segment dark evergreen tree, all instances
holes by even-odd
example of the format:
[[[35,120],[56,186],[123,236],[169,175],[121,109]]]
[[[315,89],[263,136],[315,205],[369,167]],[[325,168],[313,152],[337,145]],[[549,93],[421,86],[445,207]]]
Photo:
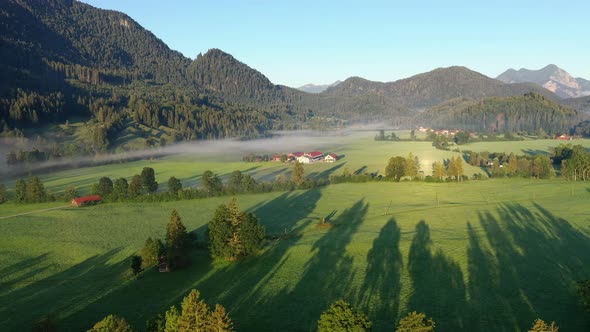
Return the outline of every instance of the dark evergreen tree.
[[[181,218],[177,211],[173,209],[167,226],[166,239],[166,247],[168,264],[173,268],[180,268],[186,266],[188,263],[189,237],[185,226],[182,222]]]
[[[45,201],[47,197],[45,191],[44,186],[40,178],[36,176],[32,176],[29,180],[26,186],[26,202],[41,202]]]
[[[140,175],[134,175],[128,187],[128,196],[133,198],[139,196],[141,193],[142,183],[142,179]]]
[[[228,205],[220,205],[216,211],[214,217],[209,223],[208,230],[209,246],[210,252],[213,257],[223,258],[233,260],[256,253],[262,246],[265,234],[263,226],[258,223],[258,219],[251,213],[245,213],[240,211],[235,197]]]
[[[113,190],[112,194],[114,199],[119,200],[125,199],[127,196],[129,188],[129,184],[125,178],[120,178],[116,179],[113,185]]]
[[[305,179],[306,181],[303,165],[296,160],[294,164],[291,176],[291,181],[297,186],[299,186],[304,183]]]
[[[27,195],[27,185],[25,180],[23,179],[17,179],[15,183],[15,202],[20,203],[22,203],[26,201]]]
[[[137,255],[133,255],[132,257],[131,255],[131,262],[130,267],[132,271],[132,272],[136,277],[142,270],[142,257]]]
[[[172,176],[168,181],[168,192],[173,195],[176,196],[177,196],[179,191],[182,190],[182,185],[180,181],[176,177]]]
[[[211,171],[207,169],[203,174],[201,179],[203,187],[209,196],[215,196],[221,194],[223,188],[222,183],[218,176]]]
[[[164,245],[160,239],[153,239],[149,237],[145,242],[143,247],[141,251],[141,255],[144,268],[145,267],[153,266],[159,262],[159,258],[164,252]]]
[[[96,194],[100,195],[105,197],[110,195],[113,191],[113,184],[112,180],[108,177],[101,177],[98,182]]]
[[[0,204],[1,204],[7,201],[7,197],[6,188],[4,184],[0,184]]]
[[[149,167],[145,167],[142,169],[141,176],[141,181],[142,187],[146,192],[151,193],[155,193],[158,187],[158,184],[155,179],[155,172],[153,168]]]

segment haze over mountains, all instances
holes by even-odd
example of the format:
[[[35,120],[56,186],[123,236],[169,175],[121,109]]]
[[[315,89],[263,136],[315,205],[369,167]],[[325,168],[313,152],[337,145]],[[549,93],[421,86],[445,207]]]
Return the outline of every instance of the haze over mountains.
[[[297,89],[304,92],[313,93],[320,93],[331,87],[335,86],[341,83],[341,82],[342,81],[338,80],[337,81],[331,84],[317,85],[311,83],[298,87]]]
[[[172,141],[232,137],[256,137],[272,130],[311,128],[322,129],[358,122],[386,122],[391,126],[407,127],[422,123],[422,111],[458,98],[474,101],[495,97],[521,96],[530,93],[564,104],[560,97],[537,83],[506,83],[460,66],[441,68],[392,82],[376,82],[357,77],[351,77],[320,92],[310,93],[273,83],[262,73],[219,49],[211,49],[192,60],[173,50],[127,15],[114,11],[102,10],[74,0],[5,0],[0,2],[0,92],[0,135],[22,135],[27,129],[49,124],[63,123],[70,118],[85,119],[91,128],[92,137],[102,149],[114,148],[120,139],[138,130],[150,145],[165,138]],[[547,107],[559,114],[566,115],[564,123],[568,125],[578,120],[577,114],[549,103]],[[507,103],[516,105],[513,113],[530,112],[522,101],[509,99]],[[535,122],[537,126],[553,126],[553,121]],[[588,105],[583,100],[569,105]],[[481,128],[490,127],[482,123]]]
[[[590,95],[590,81],[582,78],[575,78],[567,72],[553,64],[551,64],[538,70],[531,70],[523,68],[517,71],[514,69],[509,69],[497,77],[497,79],[507,83],[519,83],[528,82],[535,83],[553,92],[562,98],[573,98],[586,96]]]

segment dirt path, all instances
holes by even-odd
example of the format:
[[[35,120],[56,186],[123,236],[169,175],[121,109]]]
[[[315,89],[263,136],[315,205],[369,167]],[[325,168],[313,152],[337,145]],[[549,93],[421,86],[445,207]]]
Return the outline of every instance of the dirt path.
[[[41,212],[53,210],[61,209],[72,206],[70,205],[66,205],[62,206],[50,208],[38,210],[26,212],[18,214],[6,216],[0,216],[0,220],[14,217]]]

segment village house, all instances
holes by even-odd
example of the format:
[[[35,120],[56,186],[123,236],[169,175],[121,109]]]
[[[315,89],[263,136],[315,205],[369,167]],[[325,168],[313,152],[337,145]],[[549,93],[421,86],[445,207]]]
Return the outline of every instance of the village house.
[[[281,155],[279,154],[273,154],[270,159],[270,161],[276,162],[281,161]]]
[[[297,160],[301,163],[307,164],[312,163],[318,161],[322,161],[323,159],[324,154],[322,152],[318,151],[311,151],[313,152],[306,153],[303,155],[297,158]]]
[[[572,139],[569,135],[563,134],[555,138],[558,140],[572,140]]]
[[[102,197],[98,195],[93,195],[91,196],[86,196],[72,199],[71,204],[75,207],[80,207],[86,205],[99,203],[102,201]]]
[[[329,153],[329,154],[325,156],[324,161],[329,162],[334,162],[338,159],[338,155],[337,155],[333,153]]]

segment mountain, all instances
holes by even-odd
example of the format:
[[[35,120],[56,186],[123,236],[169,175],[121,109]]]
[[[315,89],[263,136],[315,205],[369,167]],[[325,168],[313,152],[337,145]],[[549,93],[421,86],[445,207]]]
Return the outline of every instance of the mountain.
[[[582,97],[565,99],[561,102],[565,105],[583,112],[590,116],[590,96],[584,96],[586,97]]]
[[[128,16],[120,12],[98,9],[83,3],[71,0],[3,0],[0,5],[0,36],[0,54],[3,60],[0,65],[0,72],[12,75],[29,76],[34,79],[38,79],[52,71],[58,70],[68,74],[77,70],[74,66],[90,68],[89,80],[98,80],[98,76],[126,79],[152,79],[160,82],[183,81],[185,68],[190,64],[190,60],[170,48],[159,39]]]
[[[552,99],[560,99],[550,92],[534,84],[527,83],[507,84],[481,74],[464,67],[455,66],[446,68],[439,68],[432,71],[396,81],[384,83],[371,81],[356,77],[349,78],[337,86],[327,89],[324,93],[336,96],[373,94],[381,96],[392,104],[411,109],[425,109],[431,107],[447,100],[461,97],[475,99],[497,96],[511,96],[522,95],[528,92],[533,92],[542,94]]]
[[[513,69],[509,69],[497,77],[497,79],[507,83],[518,83],[529,82],[538,84],[553,92],[562,98],[568,98],[585,96],[590,95],[590,81],[580,78],[574,78],[569,73],[553,64],[538,70],[521,69],[517,71]]]
[[[301,86],[295,89],[305,92],[312,93],[320,93],[331,87],[335,86],[341,83],[339,80],[331,84],[320,85],[308,84]]]
[[[528,93],[522,96],[500,97],[485,98],[480,100],[472,100],[464,98],[459,98],[442,103],[418,115],[416,123],[435,128],[460,129],[471,131],[484,132],[491,131],[501,133],[507,131],[518,132],[522,131],[533,133],[540,129],[553,134],[569,132],[571,128],[582,120],[582,114],[571,108],[559,104],[542,95],[532,93]]]

